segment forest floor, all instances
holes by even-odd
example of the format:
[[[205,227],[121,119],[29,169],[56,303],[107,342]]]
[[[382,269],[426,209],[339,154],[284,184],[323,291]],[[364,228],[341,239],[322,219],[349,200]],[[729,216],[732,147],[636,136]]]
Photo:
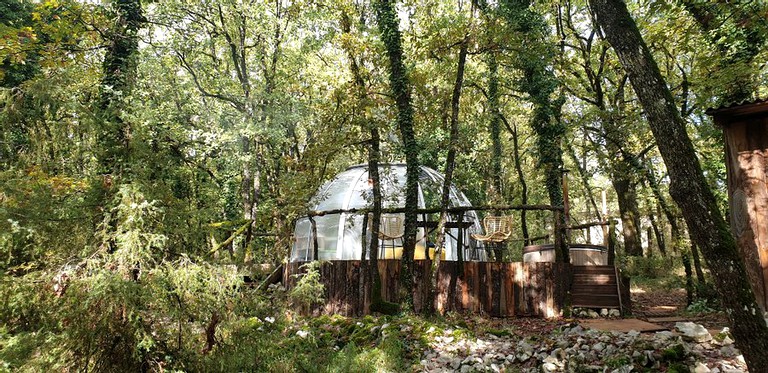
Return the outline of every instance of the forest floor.
[[[699,310],[705,312],[689,312],[687,309],[686,294],[684,289],[632,289],[632,299],[633,315],[638,318],[666,327],[668,330],[674,328],[674,324],[679,321],[690,321],[704,326],[710,330],[721,330],[728,325],[728,320],[726,315],[721,312],[715,312],[705,304],[698,306],[707,308]]]

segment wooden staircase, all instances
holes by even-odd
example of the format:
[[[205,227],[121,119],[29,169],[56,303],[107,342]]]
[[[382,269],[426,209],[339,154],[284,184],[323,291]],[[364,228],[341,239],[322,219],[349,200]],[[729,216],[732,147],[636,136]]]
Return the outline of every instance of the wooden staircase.
[[[585,308],[611,308],[622,309],[616,270],[614,266],[572,266],[573,280],[571,290],[571,301],[572,307]]]

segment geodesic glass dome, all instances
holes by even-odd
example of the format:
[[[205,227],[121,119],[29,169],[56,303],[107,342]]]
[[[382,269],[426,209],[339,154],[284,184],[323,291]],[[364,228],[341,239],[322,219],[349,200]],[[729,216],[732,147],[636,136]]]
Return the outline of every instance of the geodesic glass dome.
[[[363,260],[363,247],[367,248],[371,238],[369,228],[366,229],[366,237],[363,237],[363,225],[365,220],[363,214],[341,213],[315,217],[319,260]],[[355,165],[340,173],[320,188],[309,204],[310,210],[323,211],[339,209],[372,208],[372,187],[369,182],[368,165]],[[459,228],[447,228],[441,258],[445,260],[457,260],[457,251],[459,246],[463,247],[463,259],[468,260],[486,260],[486,252],[476,247],[477,243],[470,238],[470,234],[482,232],[480,224],[475,211],[468,211],[464,216],[464,221],[472,223],[461,233],[463,245],[458,244]],[[384,208],[404,207],[405,201],[406,164],[383,164],[379,166],[383,204]],[[433,169],[422,166],[420,171],[418,203],[420,208],[439,208],[442,185],[444,181],[443,176]],[[295,238],[290,261],[302,261],[313,260],[313,238],[310,218],[302,218],[297,220],[294,234]],[[418,228],[415,259],[424,259],[428,249],[430,258],[434,258],[434,247],[425,235],[427,228]],[[399,259],[402,253],[402,240],[393,240],[389,242],[380,242],[379,259]],[[452,185],[450,192],[450,207],[463,206],[472,206],[465,195]],[[419,214],[418,218],[420,222],[438,218]],[[433,232],[431,240],[435,240]]]

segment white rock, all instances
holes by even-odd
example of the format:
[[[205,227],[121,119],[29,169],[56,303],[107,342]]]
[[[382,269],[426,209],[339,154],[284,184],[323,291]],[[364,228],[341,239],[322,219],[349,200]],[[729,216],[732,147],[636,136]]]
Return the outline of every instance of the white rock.
[[[712,339],[711,335],[706,328],[699,324],[696,324],[692,322],[679,322],[675,324],[675,328],[679,330],[683,335],[685,337],[694,341],[699,342],[703,342],[708,341]]]
[[[620,317],[621,315],[621,314],[620,310],[616,309],[611,309],[609,312],[609,317]]]
[[[601,316],[605,317],[609,315],[609,313],[608,309],[604,308],[603,307],[600,311],[600,316]]]
[[[729,345],[734,343],[734,342],[729,336],[725,336],[725,337],[720,343],[723,345]]]
[[[706,365],[701,362],[697,362],[693,370],[693,373],[711,373],[711,371]]]
[[[591,349],[595,351],[599,352],[605,349],[605,345],[601,342],[599,342],[594,345],[593,345]]]
[[[558,366],[552,363],[543,363],[541,367],[542,372],[547,373],[555,372],[558,370]]]

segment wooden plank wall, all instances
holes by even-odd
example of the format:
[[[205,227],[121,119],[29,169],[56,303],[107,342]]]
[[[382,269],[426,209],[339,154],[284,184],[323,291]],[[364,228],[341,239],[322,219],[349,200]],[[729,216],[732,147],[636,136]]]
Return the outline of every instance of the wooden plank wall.
[[[570,265],[563,263],[523,263],[467,262],[461,263],[449,261],[441,262],[438,275],[436,294],[430,298],[426,293],[430,275],[430,262],[418,259],[415,263],[416,283],[414,294],[414,306],[417,312],[423,309],[431,299],[435,299],[435,306],[438,312],[454,311],[483,314],[500,317],[525,316],[554,317],[559,315],[570,283]],[[321,280],[325,286],[325,304],[315,308],[315,312],[350,316],[367,314],[370,303],[370,295],[365,287],[364,277],[369,270],[361,261],[329,261],[320,266]],[[398,303],[400,260],[379,260],[378,264],[382,287],[382,299]],[[284,276],[284,283],[289,290],[296,285],[297,277],[293,275],[303,272],[300,263],[288,263]],[[565,278],[564,286],[558,285],[557,278]]]

